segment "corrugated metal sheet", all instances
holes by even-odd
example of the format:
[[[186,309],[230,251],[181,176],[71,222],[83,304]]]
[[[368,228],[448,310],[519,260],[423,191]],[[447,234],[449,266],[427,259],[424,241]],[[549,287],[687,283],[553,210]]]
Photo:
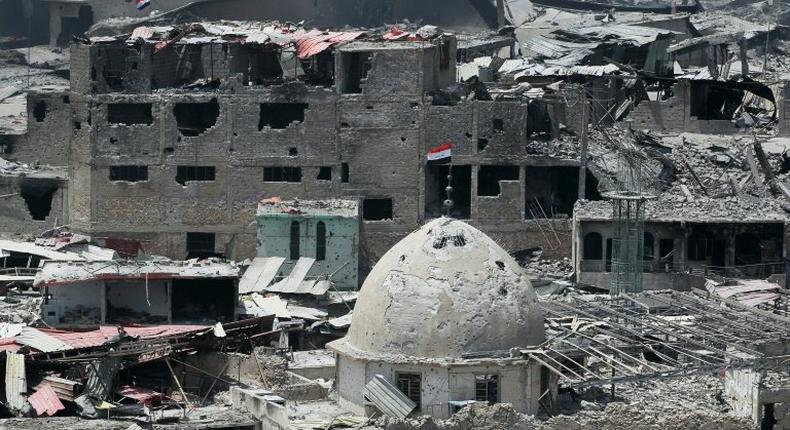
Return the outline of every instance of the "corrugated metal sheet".
[[[362,36],[365,32],[323,32],[316,30],[312,30],[301,37],[296,41],[297,49],[297,54],[300,59],[306,59],[318,54],[331,47],[339,43],[354,40]]]
[[[161,401],[163,394],[152,390],[139,387],[135,387],[126,385],[117,390],[117,394],[135,400],[139,403],[146,405]]]
[[[300,291],[300,285],[315,262],[315,259],[310,257],[301,257],[294,266],[289,275],[284,279],[266,288],[266,291],[273,292],[296,294],[294,293],[303,293],[306,291]]]
[[[65,407],[49,383],[44,383],[38,386],[37,391],[27,399],[35,411],[37,416],[51,416],[61,410],[65,409]]]
[[[274,315],[278,318],[291,318],[291,316],[287,309],[287,303],[278,296],[263,297],[256,294],[253,299],[254,304],[256,305],[255,314],[257,316],[263,316]]]
[[[72,349],[70,345],[40,330],[30,327],[24,327],[21,332],[16,338],[16,342],[20,344],[25,345],[42,352],[51,352]]]
[[[81,384],[78,382],[54,376],[47,376],[44,381],[48,383],[60,399],[68,401],[73,401]]]
[[[285,259],[284,257],[256,257],[252,262],[245,272],[239,283],[239,294],[244,294],[261,291],[267,287],[277,274]]]
[[[26,401],[25,396],[27,392],[27,386],[24,356],[12,352],[6,351],[5,382],[5,390],[6,398],[9,409],[18,411],[24,409]]]
[[[92,362],[87,365],[87,370],[88,378],[84,392],[89,394],[93,397],[100,400],[106,400],[111,392],[113,378],[120,368],[121,363],[121,359],[117,357],[109,357],[99,362]]]
[[[389,416],[399,419],[404,419],[415,409],[417,405],[394,386],[387,381],[382,375],[375,375],[367,385],[363,389],[363,395],[371,402],[382,412]]]

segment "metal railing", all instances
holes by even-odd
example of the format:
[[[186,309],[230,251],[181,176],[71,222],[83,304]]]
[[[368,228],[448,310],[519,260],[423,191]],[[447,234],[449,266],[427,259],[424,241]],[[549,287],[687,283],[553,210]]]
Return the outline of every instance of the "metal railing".
[[[689,273],[701,276],[718,276],[732,278],[752,278],[763,279],[775,274],[784,274],[786,269],[783,262],[771,262],[747,265],[731,266],[716,266],[701,264],[687,263],[665,262],[650,260],[645,260],[643,267],[644,273]],[[580,265],[582,272],[611,272],[611,261],[603,260],[582,260]]]

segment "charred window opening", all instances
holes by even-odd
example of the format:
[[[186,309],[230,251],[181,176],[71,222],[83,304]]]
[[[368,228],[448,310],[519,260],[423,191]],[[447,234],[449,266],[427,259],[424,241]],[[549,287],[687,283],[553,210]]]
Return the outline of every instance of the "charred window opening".
[[[42,101],[38,101],[34,106],[33,111],[33,115],[37,123],[38,122],[43,122],[46,117],[47,111],[47,106],[46,102]]]
[[[689,236],[687,240],[687,257],[689,261],[706,261],[708,254],[708,238],[704,233],[696,232]]]
[[[603,240],[602,235],[596,232],[592,232],[585,235],[583,241],[583,260],[601,260],[603,257]]]
[[[312,58],[302,62],[302,68],[305,74],[305,81],[310,84],[324,86],[328,87],[334,84],[335,80],[335,71],[334,54],[329,49],[311,57]]]
[[[107,118],[109,123],[114,124],[130,125],[139,124],[149,125],[153,124],[152,107],[151,103],[115,103],[107,105]]]
[[[477,142],[477,146],[478,152],[485,150],[488,145],[489,142],[488,139],[482,138],[478,138]]]
[[[186,182],[195,181],[214,181],[216,177],[215,166],[178,166],[177,169],[176,182],[184,186]]]
[[[87,31],[94,21],[92,7],[90,6],[80,6],[76,17],[60,17],[60,32],[57,38],[56,45],[63,47],[68,46],[73,36],[81,35]]]
[[[692,81],[690,88],[690,115],[700,120],[731,120],[743,103],[744,90],[730,88],[725,85],[720,85],[707,82],[698,82]]]
[[[525,218],[530,219],[568,217],[572,215],[574,205],[578,197],[578,189],[579,167],[565,166],[553,167],[527,167],[525,173],[526,186],[525,195]]]
[[[212,99],[209,103],[177,103],[173,110],[176,120],[178,130],[181,135],[190,137],[194,136],[198,136],[215,125],[219,115],[219,104],[216,99]]]
[[[655,239],[653,235],[647,231],[643,235],[643,260],[653,260],[655,257]]]
[[[348,163],[342,163],[341,166],[341,182],[346,183],[350,182],[349,181],[349,167]]]
[[[659,258],[663,261],[673,262],[674,246],[674,239],[668,238],[663,238],[659,240]]]
[[[445,70],[449,69],[450,65],[451,58],[450,51],[450,44],[445,40],[440,47],[440,70]]]
[[[480,166],[478,174],[478,185],[477,196],[499,196],[501,193],[500,181],[507,180],[515,181],[519,180],[520,174],[520,168],[517,166]]]
[[[326,224],[322,221],[318,221],[316,229],[316,255],[315,259],[318,261],[326,260],[326,251],[327,247],[326,234]]]
[[[447,197],[446,190],[448,183],[447,177],[450,172],[450,165],[428,165],[425,170],[426,174],[425,191],[425,216],[431,218],[440,216],[445,213],[444,201]],[[471,197],[472,193],[471,180],[472,167],[455,165],[451,167],[453,180],[452,185],[453,189],[452,193],[453,207],[450,215],[456,218],[467,219],[471,218]]]
[[[264,49],[255,52],[255,59],[253,75],[249,80],[257,85],[270,85],[275,83],[282,82],[283,74],[283,70],[280,61],[280,50]]]
[[[148,166],[130,165],[123,165],[121,166],[110,166],[110,170],[109,177],[110,181],[120,181],[133,182],[148,181]]]
[[[416,404],[419,410],[421,403],[421,374],[405,373],[397,373],[396,375],[397,385],[398,389],[411,400]]]
[[[367,78],[368,74],[372,67],[372,54],[368,52],[352,52],[341,54],[343,69],[343,84],[340,91],[344,94],[353,94],[362,92],[361,83],[363,79]]]
[[[264,182],[282,182],[297,183],[302,181],[302,174],[301,167],[283,166],[275,166],[271,167],[263,167],[263,178]]]
[[[236,302],[236,288],[234,280],[230,278],[210,278],[208,279],[174,279],[172,285],[172,317],[174,323],[185,323],[196,322],[207,323],[217,321],[233,321]]]
[[[552,131],[551,120],[549,112],[549,106],[546,102],[533,101],[529,103],[527,110],[527,136],[540,135],[550,135]]]
[[[317,180],[322,180],[331,181],[332,179],[332,167],[330,166],[321,166],[320,168],[319,166],[319,171],[317,176]]]
[[[499,396],[498,375],[475,375],[475,400],[479,402],[486,402],[489,404],[493,404],[499,402]]]
[[[125,77],[127,73],[127,58],[133,55],[137,57],[137,52],[131,49],[111,46],[104,46],[105,56],[103,72],[104,81],[109,89],[113,91],[123,91]]]
[[[300,251],[301,229],[300,223],[297,221],[292,221],[290,227],[289,255],[289,260],[297,260],[301,257]]]
[[[391,198],[372,198],[363,200],[363,219],[367,221],[375,221],[388,220],[393,218],[393,202]]]
[[[24,178],[20,186],[20,193],[25,202],[29,212],[33,220],[42,221],[48,217],[51,211],[53,198],[55,193],[58,189],[57,181],[48,179]]]
[[[186,241],[187,259],[198,258],[204,258],[220,256],[215,250],[216,241],[214,233],[187,232],[186,237]]]
[[[273,129],[283,129],[295,122],[300,123],[304,122],[305,115],[305,111],[308,107],[308,104],[302,103],[262,103],[260,106],[260,112],[258,126],[259,131],[265,127],[269,127]]]
[[[495,132],[503,132],[504,130],[504,120],[500,118],[494,118],[492,121],[492,130]]]

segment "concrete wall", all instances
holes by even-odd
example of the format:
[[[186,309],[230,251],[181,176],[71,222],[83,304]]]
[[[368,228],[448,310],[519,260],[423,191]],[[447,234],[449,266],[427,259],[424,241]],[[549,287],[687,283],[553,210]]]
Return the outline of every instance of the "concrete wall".
[[[216,252],[235,259],[257,255],[256,205],[261,196],[308,199],[339,198],[392,198],[392,219],[361,222],[359,233],[359,265],[363,276],[390,246],[433,216],[427,213],[425,152],[449,139],[455,143],[454,164],[472,166],[470,223],[483,230],[510,251],[541,245],[549,257],[569,256],[571,223],[566,217],[550,221],[525,219],[526,168],[530,166],[579,166],[578,157],[550,158],[529,149],[526,133],[527,103],[474,101],[435,107],[423,92],[449,85],[455,63],[440,71],[440,47],[427,44],[422,48],[376,50],[361,94],[339,94],[337,89],[290,82],[280,85],[246,85],[238,66],[245,54],[238,45],[199,47],[200,66],[222,82],[218,89],[194,90],[166,89],[155,91],[175,69],[165,50],[153,55],[146,46],[139,52],[122,45],[72,45],[72,79],[68,105],[53,95],[47,105],[57,106],[39,127],[58,129],[51,137],[53,153],[45,155],[52,161],[69,162],[69,194],[63,197],[70,225],[77,231],[100,236],[121,236],[142,241],[145,251],[182,259],[187,255],[186,236],[189,232],[214,233]],[[215,102],[220,112],[199,136],[186,136],[180,132],[174,108],[179,104]],[[500,196],[477,196],[478,165],[519,165],[520,179],[502,182]],[[261,103],[305,103],[304,120],[280,129],[259,126]],[[151,122],[129,125],[108,122],[109,106],[126,103],[150,104]],[[301,166],[301,183],[263,182],[262,169],[268,166]],[[176,183],[177,166],[214,166],[216,174],[214,181]],[[110,181],[111,166],[147,165],[148,179],[140,182]],[[33,146],[18,145],[20,161],[29,162],[34,157]],[[319,167],[331,167],[332,180],[317,180]],[[122,91],[111,88],[107,79],[121,73]],[[348,165],[348,183],[341,180],[342,165]],[[488,142],[482,151],[477,148],[481,138]],[[502,130],[495,130],[494,120],[502,121]]]
[[[104,299],[104,283],[99,281],[48,288],[48,292],[51,296],[47,303],[43,304],[43,319],[51,324],[99,324],[102,320],[102,311]],[[78,318],[84,314],[87,318]]]
[[[317,226],[319,222],[323,222],[326,228],[326,248],[325,260],[316,260],[308,275],[313,276],[327,275],[335,273],[332,279],[338,289],[358,289],[358,263],[359,223],[358,219],[323,216],[314,218],[307,216],[272,216],[260,215],[258,219],[260,227],[258,235],[260,245],[257,255],[266,257],[275,256],[285,257],[286,261],[280,271],[285,275],[289,273],[296,261],[290,259],[290,231],[292,222],[300,222],[300,237],[299,242],[300,256],[316,258],[317,234]]]
[[[366,410],[361,388],[377,375],[381,375],[393,385],[397,387],[397,374],[402,373],[421,374],[421,413],[440,419],[447,419],[452,412],[448,401],[453,400],[475,400],[475,388],[474,375],[499,375],[499,395],[501,403],[511,403],[516,411],[528,414],[537,413],[540,384],[540,366],[528,365],[522,362],[505,365],[498,364],[456,365],[445,367],[373,361],[356,360],[344,355],[337,354],[336,385],[340,405],[357,414],[369,414],[373,410]]]

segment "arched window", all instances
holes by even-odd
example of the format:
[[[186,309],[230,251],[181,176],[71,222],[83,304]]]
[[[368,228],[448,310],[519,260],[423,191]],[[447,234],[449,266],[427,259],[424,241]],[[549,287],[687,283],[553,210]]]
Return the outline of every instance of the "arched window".
[[[655,257],[654,247],[655,241],[654,237],[651,233],[645,232],[643,242],[643,256],[644,260],[653,260]]]
[[[688,237],[687,241],[688,261],[703,261],[707,259],[707,240],[706,236],[700,233],[694,233]]]
[[[300,257],[300,223],[297,221],[292,221],[290,229],[290,260],[298,260]]]
[[[603,250],[602,243],[603,245],[602,236],[598,233],[592,232],[584,235],[583,246],[583,259],[588,260],[601,260],[603,255]]]
[[[318,221],[316,229],[316,260],[320,261],[326,259],[326,227],[324,221]]]

